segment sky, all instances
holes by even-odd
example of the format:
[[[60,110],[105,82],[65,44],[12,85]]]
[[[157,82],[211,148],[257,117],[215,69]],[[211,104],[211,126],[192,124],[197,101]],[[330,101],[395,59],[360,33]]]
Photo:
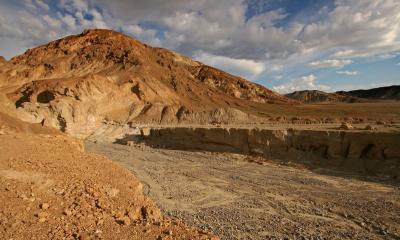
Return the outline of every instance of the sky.
[[[107,28],[121,32],[153,46],[168,48],[205,63],[260,84],[283,94],[298,90],[315,89],[330,92],[342,90],[365,89],[390,85],[400,85],[400,0],[197,0],[12,0],[0,0],[0,54],[8,59],[24,52],[28,49],[71,34],[77,34],[88,28]]]

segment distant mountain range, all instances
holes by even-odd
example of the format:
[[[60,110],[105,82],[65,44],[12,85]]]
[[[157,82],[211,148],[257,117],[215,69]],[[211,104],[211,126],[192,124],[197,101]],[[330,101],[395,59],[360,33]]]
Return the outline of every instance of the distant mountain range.
[[[371,99],[379,100],[377,99],[386,100],[400,100],[400,85],[394,85],[392,86],[382,87],[365,90],[363,90],[343,91],[335,92],[338,94],[360,98]]]
[[[392,86],[382,87],[365,90],[340,91],[333,93],[329,93],[317,90],[311,90],[297,91],[285,95],[286,97],[306,103],[311,103],[346,102],[350,103],[359,102],[364,102],[378,100],[400,100],[400,85],[394,85]]]

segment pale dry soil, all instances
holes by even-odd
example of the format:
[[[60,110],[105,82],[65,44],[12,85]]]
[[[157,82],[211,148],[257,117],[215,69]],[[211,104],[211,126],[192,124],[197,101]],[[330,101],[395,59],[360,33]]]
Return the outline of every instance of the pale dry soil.
[[[166,214],[182,219],[190,225],[214,232],[223,239],[400,239],[400,187],[399,180],[360,176],[324,169],[314,169],[313,171],[299,167],[288,166],[271,161],[266,161],[261,164],[249,161],[249,157],[229,153],[194,152],[151,148],[143,145],[129,146],[113,144],[87,142],[86,150],[103,154],[135,173],[135,174],[145,186],[145,192],[152,197]]]

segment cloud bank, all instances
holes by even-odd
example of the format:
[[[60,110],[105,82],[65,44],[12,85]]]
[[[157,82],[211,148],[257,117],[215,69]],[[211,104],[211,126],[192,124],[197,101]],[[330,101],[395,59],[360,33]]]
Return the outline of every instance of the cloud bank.
[[[309,63],[309,67],[310,66],[314,68],[340,68],[344,67],[344,66],[352,63],[354,61],[347,59],[328,59],[326,60],[316,61]]]
[[[305,5],[294,12],[287,7],[294,1],[280,1],[282,5],[272,9],[270,1],[228,0],[134,0],[120,0],[116,1],[98,0],[22,0],[13,1],[0,0],[0,54],[9,58],[24,51],[28,48],[71,34],[76,34],[87,28],[109,28],[126,33],[154,46],[169,48],[246,78],[253,80],[264,78],[272,73],[293,72],[297,69],[306,68],[311,71],[333,68],[342,68],[355,62],[354,58],[365,58],[373,56],[381,56],[383,60],[396,57],[395,53],[400,51],[400,1],[394,0],[331,0],[309,6]],[[281,85],[290,84],[292,76],[280,78]],[[344,72],[336,74],[351,75]]]
[[[360,74],[360,72],[358,71],[336,71],[336,73],[340,75],[355,76]]]
[[[304,76],[297,79],[294,79],[285,84],[273,87],[273,91],[274,90],[282,94],[285,94],[290,93],[295,91],[308,90],[319,90],[326,91],[330,89],[328,86],[322,85],[317,83],[317,78],[315,75],[311,74],[311,75]]]

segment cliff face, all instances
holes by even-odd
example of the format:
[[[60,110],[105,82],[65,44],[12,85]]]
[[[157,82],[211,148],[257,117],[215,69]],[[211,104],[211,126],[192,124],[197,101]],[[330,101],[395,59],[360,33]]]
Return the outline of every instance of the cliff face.
[[[261,86],[192,60],[186,57],[168,50],[150,47],[124,35],[110,30],[86,30],[80,35],[70,36],[27,51],[0,66],[0,86],[23,115],[25,120],[40,122],[44,119],[44,123],[75,135],[84,136],[88,134],[104,121],[133,122],[141,121],[152,122],[178,122],[184,119],[188,121],[196,121],[200,112],[204,121],[209,122],[214,121],[207,117],[215,111],[237,112],[241,116],[246,114],[234,109],[246,109],[249,103],[275,103],[286,104],[295,102]],[[192,112],[198,114],[191,117]],[[236,121],[234,116],[231,120]]]
[[[218,152],[230,152],[263,156],[267,159],[276,159],[301,162],[314,167],[334,167],[369,174],[386,174],[399,177],[400,169],[400,150],[397,145],[400,136],[398,132],[349,131],[325,130],[279,130],[235,128],[152,128],[125,137],[122,141],[143,141],[151,146],[187,150],[198,150]]]

